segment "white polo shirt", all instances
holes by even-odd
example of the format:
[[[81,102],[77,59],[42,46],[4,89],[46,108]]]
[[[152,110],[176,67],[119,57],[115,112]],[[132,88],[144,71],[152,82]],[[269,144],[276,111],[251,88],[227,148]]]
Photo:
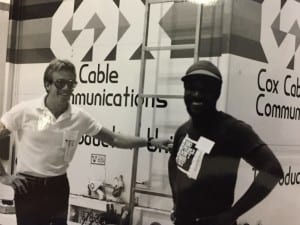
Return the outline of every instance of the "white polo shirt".
[[[16,142],[18,150],[17,163],[17,172],[23,173],[40,177],[57,176],[65,173],[73,157],[79,141],[82,135],[85,134],[92,136],[98,133],[102,127],[99,123],[84,110],[70,104],[66,112],[65,112],[56,119],[52,114],[45,106],[44,102],[45,97],[20,103],[7,112],[2,116],[1,121],[9,131],[16,131]]]

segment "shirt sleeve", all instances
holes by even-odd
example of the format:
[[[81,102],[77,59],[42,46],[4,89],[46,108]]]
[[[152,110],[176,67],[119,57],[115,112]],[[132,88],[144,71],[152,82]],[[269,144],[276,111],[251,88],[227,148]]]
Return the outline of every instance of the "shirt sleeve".
[[[102,128],[103,126],[91,115],[85,110],[82,109],[81,111],[82,111],[84,118],[85,128],[86,126],[85,134],[90,135],[88,136],[93,136],[97,134]]]
[[[231,126],[229,134],[230,144],[233,148],[235,152],[235,154],[239,156],[239,157],[246,158],[248,154],[250,154],[257,148],[263,145],[266,145],[264,141],[260,138],[252,128],[251,126],[247,124],[242,121],[238,121]]]
[[[22,123],[24,116],[24,114],[25,104],[21,103],[11,108],[8,112],[4,113],[0,120],[10,132],[15,131],[21,128],[22,127]]]

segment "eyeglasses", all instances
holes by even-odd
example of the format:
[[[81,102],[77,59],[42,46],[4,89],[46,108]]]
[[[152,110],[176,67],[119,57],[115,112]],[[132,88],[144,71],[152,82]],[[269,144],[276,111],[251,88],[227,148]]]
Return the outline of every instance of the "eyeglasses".
[[[77,87],[77,82],[73,80],[60,79],[56,79],[58,80],[52,81],[57,89],[63,89],[67,84],[68,89],[75,89],[76,85]]]

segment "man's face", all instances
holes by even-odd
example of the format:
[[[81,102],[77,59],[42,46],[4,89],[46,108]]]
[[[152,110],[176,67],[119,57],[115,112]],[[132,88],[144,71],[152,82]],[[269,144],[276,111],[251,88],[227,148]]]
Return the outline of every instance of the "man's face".
[[[213,78],[204,75],[196,78],[191,78],[185,81],[184,82],[184,86],[185,90],[184,95],[184,99],[186,106],[187,110],[191,117],[195,117],[204,116],[216,110],[216,103],[219,96],[220,90],[220,82]]]
[[[47,84],[48,96],[48,98],[57,102],[57,104],[68,103],[73,92],[77,82],[76,81],[76,76],[72,72],[62,70],[64,71],[54,72],[52,75],[52,82]]]

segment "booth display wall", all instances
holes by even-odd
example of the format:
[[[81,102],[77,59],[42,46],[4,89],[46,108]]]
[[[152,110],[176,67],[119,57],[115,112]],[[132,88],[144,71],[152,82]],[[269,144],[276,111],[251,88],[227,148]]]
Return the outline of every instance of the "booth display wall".
[[[231,44],[236,46],[236,50],[247,52],[248,56],[241,54],[232,55],[230,59],[228,85],[227,111],[238,118],[248,122],[271,148],[279,159],[282,165],[285,175],[274,190],[266,199],[240,218],[241,222],[252,224],[278,225],[283,224],[295,225],[299,223],[297,213],[299,209],[299,170],[299,130],[300,126],[299,107],[299,52],[299,19],[300,1],[278,1],[256,1],[258,2],[244,1],[234,1],[233,8],[233,33],[239,33],[242,38]],[[244,192],[254,178],[256,172],[244,163],[242,163],[236,193],[236,198]],[[245,37],[251,39],[251,45],[245,45]]]
[[[204,6],[199,49],[200,57],[212,60],[222,71],[224,82],[222,96],[218,103],[219,108],[249,123],[270,146],[281,161],[287,177],[296,174],[293,185],[284,180],[267,199],[240,219],[240,223],[275,225],[287,224],[296,225],[295,215],[300,206],[294,196],[299,193],[298,182],[298,146],[297,135],[299,119],[291,119],[278,116],[270,116],[269,108],[277,104],[283,110],[285,106],[297,109],[297,93],[298,87],[299,59],[299,15],[300,2],[295,0],[285,1],[230,0],[226,1],[219,0],[215,6]],[[15,103],[40,96],[45,93],[42,80],[45,67],[54,57],[70,59],[76,65],[79,85],[71,100],[73,104],[83,107],[105,126],[117,132],[133,134],[136,122],[137,96],[139,81],[144,12],[145,6],[143,0],[88,0],[84,1],[68,0],[15,1],[15,12],[10,20],[17,25],[17,33],[13,33],[10,38],[18,40],[18,45],[8,47],[8,61],[15,65]],[[77,199],[73,200],[78,204],[89,201],[88,183],[106,185],[107,199],[128,203],[129,199],[132,164],[132,151],[113,148],[84,135],[69,169],[71,192]],[[155,46],[188,43],[194,43],[197,6],[190,3],[170,3],[153,6],[150,17],[149,44]],[[148,52],[145,93],[183,95],[183,89],[180,78],[187,68],[193,61],[193,51],[164,51],[160,52]],[[188,118],[182,99],[165,99],[156,97],[145,99],[141,124],[141,136],[172,137],[177,127]],[[144,189],[170,194],[167,173],[167,162],[169,153],[158,149],[144,148],[140,150],[137,181]],[[155,198],[139,194],[137,201],[142,206],[169,211],[173,204],[170,198]],[[242,162],[237,185],[236,197],[240,196],[253,178],[255,172]],[[120,198],[116,199],[111,195],[111,186],[119,176],[123,177],[125,188]],[[135,215],[145,215],[144,221],[151,223],[153,212],[143,214],[141,208]],[[162,221],[167,221],[167,215],[160,215]],[[277,210],[278,218],[269,215]],[[99,203],[99,209],[105,209],[105,204]],[[296,206],[290,211],[289,203]],[[138,225],[144,219],[136,219]],[[285,196],[285,201],[281,201],[280,196]]]

